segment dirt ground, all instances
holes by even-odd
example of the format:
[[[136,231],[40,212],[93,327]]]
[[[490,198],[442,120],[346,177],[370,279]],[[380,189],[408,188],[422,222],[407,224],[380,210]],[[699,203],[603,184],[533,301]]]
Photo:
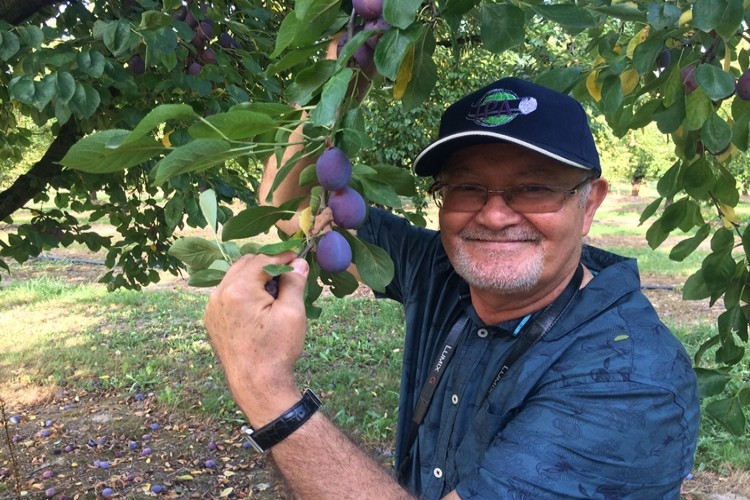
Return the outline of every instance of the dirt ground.
[[[288,498],[268,459],[249,448],[236,426],[225,427],[215,422],[195,420],[195,416],[162,413],[148,393],[136,398],[129,394],[98,392],[73,393],[54,388],[38,393],[24,393],[7,402],[0,429],[0,500],[18,497],[12,488],[17,481],[25,498],[143,498],[157,496],[172,498]],[[695,472],[683,485],[682,500],[747,500],[750,496],[750,472],[727,469],[722,475],[707,471]],[[707,303],[682,301],[677,286],[682,284],[660,276],[642,276],[645,291],[662,315],[680,318],[716,317],[719,311],[709,308]],[[103,266],[89,263],[89,257],[62,250],[49,257],[71,260],[58,271],[73,283],[93,283],[107,271]],[[34,261],[22,266],[14,266],[13,280],[22,280],[37,273]],[[186,288],[185,280],[167,275],[155,288]]]

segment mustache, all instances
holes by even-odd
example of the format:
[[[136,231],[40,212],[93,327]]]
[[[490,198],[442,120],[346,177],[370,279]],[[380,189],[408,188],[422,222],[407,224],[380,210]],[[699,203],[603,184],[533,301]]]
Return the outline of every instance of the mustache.
[[[483,228],[464,228],[458,233],[460,238],[467,240],[492,241],[540,241],[541,237],[540,233],[530,228],[511,227],[500,230],[494,230]]]

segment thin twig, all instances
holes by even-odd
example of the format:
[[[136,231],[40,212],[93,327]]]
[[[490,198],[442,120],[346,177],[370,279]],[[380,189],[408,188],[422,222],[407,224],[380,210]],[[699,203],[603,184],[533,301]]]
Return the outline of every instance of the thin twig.
[[[0,398],[0,418],[2,418],[2,423],[4,430],[4,436],[9,452],[14,482],[14,490],[17,498],[21,498],[21,483],[19,467],[16,457],[14,444],[11,438],[5,408],[5,403],[4,399]]]

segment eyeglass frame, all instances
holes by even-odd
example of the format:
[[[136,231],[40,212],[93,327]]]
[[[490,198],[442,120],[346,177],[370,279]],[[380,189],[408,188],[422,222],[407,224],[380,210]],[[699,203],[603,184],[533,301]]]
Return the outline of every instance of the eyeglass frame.
[[[489,200],[491,194],[498,194],[502,195],[504,201],[511,209],[520,213],[553,213],[559,211],[564,205],[566,199],[578,193],[582,187],[591,181],[596,180],[599,176],[586,176],[580,183],[568,189],[557,185],[531,184],[522,184],[503,189],[496,190],[492,190],[480,184],[464,183],[453,184],[440,182],[440,180],[436,180],[428,187],[427,192],[432,195],[433,200],[438,208],[443,208],[443,201],[438,198],[438,193],[442,188],[447,187],[467,186],[484,189],[484,197],[484,201],[480,207],[475,210],[465,211],[464,213],[478,212],[482,210]],[[527,188],[529,187],[542,187],[563,194],[559,207],[553,210],[533,212],[517,210],[511,206],[512,202],[503,194],[506,193],[516,191],[520,188]],[[458,210],[450,210],[458,212]]]

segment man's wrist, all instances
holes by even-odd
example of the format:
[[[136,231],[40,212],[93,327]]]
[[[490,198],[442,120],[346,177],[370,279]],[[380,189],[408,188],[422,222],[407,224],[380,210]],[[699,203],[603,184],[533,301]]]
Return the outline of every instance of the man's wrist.
[[[315,393],[307,389],[300,400],[274,420],[257,429],[248,428],[243,431],[247,434],[247,439],[255,448],[259,452],[264,453],[274,446],[288,437],[303,425],[320,407],[322,403]]]

